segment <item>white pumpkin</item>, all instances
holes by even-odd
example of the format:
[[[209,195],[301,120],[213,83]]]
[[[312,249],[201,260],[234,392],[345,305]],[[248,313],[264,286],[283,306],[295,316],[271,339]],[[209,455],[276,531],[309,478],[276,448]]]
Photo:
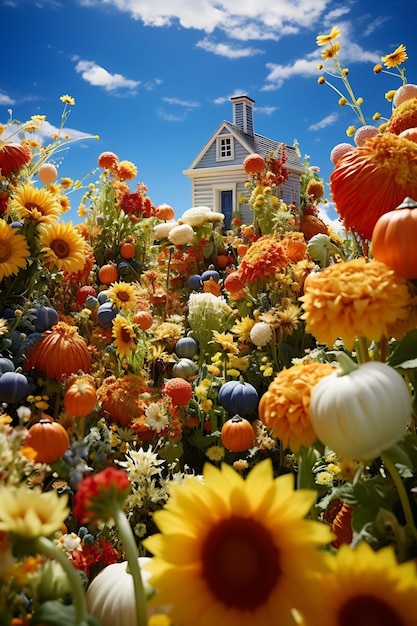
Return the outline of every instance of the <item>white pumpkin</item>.
[[[137,626],[134,587],[132,577],[127,570],[127,561],[108,565],[94,578],[87,590],[86,599],[88,612],[97,619],[101,626]],[[142,568],[151,559],[147,557],[139,557],[142,579],[148,601],[154,593],[153,587],[148,583],[151,573]],[[169,613],[169,607],[165,606],[147,607],[148,618],[152,615],[158,613]]]
[[[412,411],[412,399],[408,388],[402,376],[393,368],[383,362],[369,362],[359,365],[354,364],[347,356],[343,355],[347,359],[340,361],[344,370],[335,372],[321,379],[313,389],[310,406],[310,416],[312,424],[320,441],[342,457],[366,461],[375,458],[402,439]],[[351,364],[345,363],[348,358]]]

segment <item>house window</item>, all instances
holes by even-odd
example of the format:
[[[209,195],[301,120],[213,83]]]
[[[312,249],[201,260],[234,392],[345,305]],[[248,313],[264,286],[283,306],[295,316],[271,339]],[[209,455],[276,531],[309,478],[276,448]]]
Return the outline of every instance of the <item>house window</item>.
[[[233,149],[233,142],[232,137],[228,136],[229,137],[222,137],[224,136],[218,138],[217,143],[217,161],[224,160],[230,160],[234,158]]]

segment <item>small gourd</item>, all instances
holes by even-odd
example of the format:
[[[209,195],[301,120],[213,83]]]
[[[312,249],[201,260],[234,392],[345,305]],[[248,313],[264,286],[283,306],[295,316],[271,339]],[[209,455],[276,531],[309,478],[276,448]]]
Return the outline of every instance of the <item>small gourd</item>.
[[[197,364],[189,358],[180,358],[174,365],[172,369],[174,376],[186,379],[194,375],[195,375],[197,368]]]
[[[41,419],[30,427],[23,445],[31,447],[36,453],[35,461],[41,463],[53,463],[63,456],[70,444],[68,433],[60,423],[55,421],[49,416],[44,414]]]
[[[18,372],[12,371],[7,371],[0,376],[0,402],[4,402],[8,404],[22,401],[28,393],[29,389],[29,384],[26,376]]]
[[[59,319],[58,312],[54,308],[46,306],[42,306],[32,310],[35,315],[34,323],[36,331],[43,332],[50,329],[54,325],[58,323]]]
[[[243,452],[254,446],[255,440],[255,433],[251,423],[246,419],[237,414],[225,422],[221,430],[221,440],[224,447],[233,452]]]
[[[408,197],[397,208],[382,215],[376,223],[372,235],[372,252],[375,259],[385,264],[406,279],[417,279],[417,250],[416,246],[417,234],[417,202]]]
[[[242,416],[250,415],[257,408],[259,397],[258,392],[254,386],[240,378],[239,380],[227,382],[221,386],[218,396],[218,403],[230,413]]]
[[[310,419],[319,440],[341,457],[365,461],[372,460],[391,447],[403,438],[412,410],[412,399],[407,385],[402,377],[393,367],[381,362],[367,362],[357,366],[345,353],[339,353],[337,358],[342,368],[322,378],[312,390],[310,406]]]
[[[135,257],[136,251],[135,247],[133,243],[128,241],[124,241],[120,246],[120,254],[123,259],[131,259]]]
[[[215,269],[214,265],[210,265],[207,270],[202,273],[201,276],[201,280],[203,283],[211,278],[216,282],[220,282],[220,274]]]
[[[118,313],[118,309],[110,302],[105,302],[99,306],[97,310],[97,321],[99,325],[103,328],[111,328],[114,319]]]
[[[187,358],[191,359],[193,356],[197,355],[199,351],[198,344],[192,337],[181,337],[175,345],[175,352],[178,357],[183,358]]]
[[[90,414],[93,410],[97,401],[97,394],[96,389],[93,384],[85,380],[81,380],[75,382],[69,386],[64,396],[64,405],[66,410],[72,415],[76,417],[84,417]]]
[[[119,272],[118,274],[117,266],[113,263],[109,263],[104,265],[100,268],[98,273],[98,277],[101,283],[109,285],[112,283],[117,281],[119,277]]]
[[[15,368],[14,364],[12,360],[6,357],[0,357],[0,375],[5,373],[6,372],[14,372]]]
[[[147,311],[143,310],[137,310],[133,317],[133,321],[138,325],[140,329],[144,331],[149,330],[152,326],[153,322],[153,318],[151,313]]]

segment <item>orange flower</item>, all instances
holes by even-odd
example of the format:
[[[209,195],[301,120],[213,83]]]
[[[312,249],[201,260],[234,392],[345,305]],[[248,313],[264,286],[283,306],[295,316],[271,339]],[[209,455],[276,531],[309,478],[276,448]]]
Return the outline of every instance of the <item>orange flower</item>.
[[[193,390],[191,384],[187,381],[179,377],[168,380],[163,389],[166,395],[171,398],[172,403],[174,407],[178,406],[178,407],[187,405],[191,399],[193,394]]]
[[[117,155],[113,152],[107,151],[108,152],[103,152],[99,155],[98,160],[98,164],[100,168],[107,169],[117,169],[119,163],[119,159]]]
[[[273,277],[279,269],[288,265],[289,261],[285,250],[282,244],[275,238],[268,236],[263,236],[253,243],[246,253],[241,263],[238,271],[243,282],[252,282]]]
[[[256,174],[262,171],[265,167],[265,161],[264,157],[256,153],[247,155],[243,162],[243,166],[246,173],[250,175]]]
[[[417,198],[417,179],[416,175],[417,157],[417,144],[392,133],[385,133],[369,138],[364,145],[356,147],[343,155],[337,163],[330,177],[331,192],[336,208],[344,223],[345,228],[354,230],[361,236],[370,240],[375,225],[380,216],[394,209],[407,197]]]
[[[299,232],[293,232],[286,235],[282,241],[282,244],[288,257],[291,261],[296,262],[300,261],[305,257],[307,249],[307,245],[303,233]]]
[[[274,436],[280,439],[285,447],[289,447],[293,452],[297,452],[301,446],[311,446],[317,437],[310,420],[310,402],[312,390],[322,377],[329,375],[335,370],[329,363],[309,362],[302,362],[278,373],[259,403],[259,418],[268,428],[272,428]]]
[[[390,132],[398,135],[403,131],[409,128],[415,128],[417,125],[417,98],[408,99],[397,106],[394,110],[386,126],[386,132]]]
[[[375,260],[368,262],[363,257],[329,266],[321,272],[309,275],[304,284],[304,295],[300,299],[305,312],[301,319],[306,319],[306,330],[314,335],[318,341],[332,347],[337,338],[341,338],[348,348],[352,349],[356,337],[365,337],[370,340],[379,341],[382,335],[388,335],[389,326],[399,319],[405,318],[409,313],[410,297],[406,281],[383,263]]]
[[[145,385],[144,379],[140,376],[132,374],[128,374],[119,378],[112,376],[105,379],[97,391],[98,400],[102,405],[103,410],[108,412],[112,421],[125,427],[129,425],[133,419],[137,418],[140,414],[138,399],[139,395],[144,391]]]
[[[133,180],[136,176],[138,171],[136,166],[130,161],[124,160],[125,161],[120,161],[117,167],[117,174],[120,180]]]

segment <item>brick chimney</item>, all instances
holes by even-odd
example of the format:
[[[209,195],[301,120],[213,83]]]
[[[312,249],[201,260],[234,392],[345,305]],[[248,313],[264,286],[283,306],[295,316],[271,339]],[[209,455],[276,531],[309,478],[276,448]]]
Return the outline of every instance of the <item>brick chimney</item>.
[[[253,105],[256,102],[246,95],[237,96],[231,97],[233,105],[233,124],[239,127],[244,132],[253,137],[254,136],[253,113]]]

